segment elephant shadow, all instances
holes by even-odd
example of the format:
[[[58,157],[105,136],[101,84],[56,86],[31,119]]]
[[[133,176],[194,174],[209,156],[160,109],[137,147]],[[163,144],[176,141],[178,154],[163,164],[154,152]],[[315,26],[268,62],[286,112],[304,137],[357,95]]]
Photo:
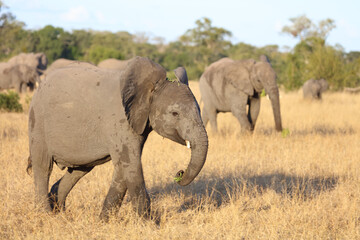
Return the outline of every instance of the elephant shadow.
[[[205,178],[201,178],[185,187],[178,186],[176,183],[168,184],[164,187],[156,186],[150,189],[151,195],[156,196],[162,196],[159,194],[166,194],[177,195],[184,198],[183,204],[179,207],[178,212],[182,212],[191,209],[196,209],[201,210],[204,202],[209,203],[216,208],[229,204],[232,198],[236,197],[236,195],[245,193],[255,197],[264,194],[267,190],[272,190],[283,196],[288,196],[292,198],[298,197],[305,201],[314,198],[322,192],[332,191],[338,183],[340,177],[304,177],[289,175],[282,173],[276,173],[264,175],[246,175],[218,177],[209,179]]]

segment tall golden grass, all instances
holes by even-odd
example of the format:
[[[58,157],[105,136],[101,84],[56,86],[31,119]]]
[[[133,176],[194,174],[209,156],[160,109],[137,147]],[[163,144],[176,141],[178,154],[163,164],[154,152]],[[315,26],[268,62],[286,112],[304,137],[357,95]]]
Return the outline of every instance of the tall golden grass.
[[[142,160],[147,188],[151,197],[153,215],[159,218],[159,224],[141,219],[133,212],[130,201],[125,200],[119,212],[111,217],[107,224],[97,218],[111,181],[113,168],[110,162],[98,167],[79,181],[67,198],[67,210],[55,215],[35,210],[33,177],[26,174],[28,151],[27,126],[27,114],[0,113],[0,239],[360,239],[360,95],[347,95],[343,93],[327,93],[319,103],[302,100],[302,94],[298,93],[282,93],[281,104],[283,124],[290,132],[287,137],[275,132],[270,102],[264,97],[255,131],[252,135],[241,135],[238,121],[229,113],[218,115],[220,134],[214,135],[208,125],[209,148],[207,161],[199,176],[187,187],[180,187],[172,180],[176,172],[187,167],[191,151],[152,132],[145,146]],[[51,185],[65,173],[55,167],[50,181]],[[196,97],[200,99],[198,84],[192,81],[190,85]]]

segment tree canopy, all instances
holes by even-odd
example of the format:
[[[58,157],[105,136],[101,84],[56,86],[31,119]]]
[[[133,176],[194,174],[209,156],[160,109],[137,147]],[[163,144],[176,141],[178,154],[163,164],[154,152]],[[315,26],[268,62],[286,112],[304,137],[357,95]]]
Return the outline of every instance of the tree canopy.
[[[131,34],[125,31],[114,32],[85,30],[74,30],[70,32],[58,27],[49,25],[37,30],[25,30],[25,23],[16,20],[15,16],[9,12],[2,0],[0,0],[0,61],[6,61],[11,57],[22,52],[43,52],[47,55],[50,64],[58,58],[63,58],[87,61],[96,64],[102,60],[109,58],[126,59],[136,56],[145,56],[160,64],[170,71],[180,66],[184,66],[187,70],[190,79],[198,79],[204,71],[205,67],[223,57],[228,57],[239,60],[252,58],[258,60],[260,55],[264,54],[268,56],[277,74],[279,85],[287,90],[298,89],[306,81],[311,78],[317,79],[324,78],[330,83],[330,88],[336,90],[345,87],[354,87],[360,85],[360,52],[354,52],[346,53],[341,46],[332,46],[326,43],[326,39],[335,27],[335,22],[331,19],[321,20],[318,24],[314,24],[311,20],[304,15],[290,19],[291,24],[283,27],[282,32],[298,39],[299,43],[287,52],[281,52],[277,44],[259,47],[243,42],[233,44],[230,40],[232,35],[231,31],[213,25],[211,20],[205,17],[196,21],[194,27],[188,30],[175,41],[167,43],[160,37],[151,37],[144,33]]]

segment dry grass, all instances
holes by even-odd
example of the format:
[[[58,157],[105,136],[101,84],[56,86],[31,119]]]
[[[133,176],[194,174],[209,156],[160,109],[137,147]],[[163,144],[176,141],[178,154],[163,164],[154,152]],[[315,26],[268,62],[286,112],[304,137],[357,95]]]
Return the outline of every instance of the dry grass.
[[[130,202],[125,201],[118,214],[110,219],[109,223],[100,222],[98,216],[111,181],[112,169],[111,162],[97,167],[77,184],[68,197],[66,211],[56,215],[39,212],[34,209],[34,191],[33,178],[25,173],[28,153],[27,114],[0,113],[0,239],[360,239],[360,96],[337,93],[325,94],[322,102],[309,102],[302,100],[301,93],[284,93],[281,100],[283,124],[291,133],[285,138],[273,130],[274,124],[269,100],[263,99],[261,111],[254,134],[250,136],[241,136],[238,121],[230,114],[219,114],[218,119],[221,135],[213,135],[208,127],[210,145],[207,161],[201,173],[191,185],[181,188],[173,182],[174,173],[185,167],[189,161],[190,153],[186,148],[152,133],[145,146],[143,157],[144,172],[148,190],[151,196],[154,214],[160,217],[160,225],[139,219],[132,210]],[[51,179],[52,184],[64,173],[55,167]],[[191,86],[197,98],[199,96],[198,84],[192,82]]]

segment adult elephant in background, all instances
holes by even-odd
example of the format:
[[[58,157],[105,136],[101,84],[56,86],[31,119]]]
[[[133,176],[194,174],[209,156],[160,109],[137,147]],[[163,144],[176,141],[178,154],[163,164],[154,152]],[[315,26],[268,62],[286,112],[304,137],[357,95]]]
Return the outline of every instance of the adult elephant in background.
[[[307,81],[306,81],[303,86],[303,94],[304,98],[309,99],[313,99],[320,100],[322,97],[322,93],[326,91],[328,88],[328,84],[326,80],[325,79],[313,80],[315,79],[311,79]]]
[[[43,72],[45,73],[41,76],[41,80],[44,80],[48,74],[49,74],[53,71],[59,68],[65,67],[71,64],[73,64],[79,62],[81,61],[79,61],[66,59],[64,58],[60,58],[56,60]],[[87,63],[90,64],[92,63]]]
[[[13,65],[8,63],[0,63],[0,90],[5,89],[15,89],[18,93],[26,92],[28,87],[29,87],[31,91],[34,90],[36,84],[39,80],[39,77],[35,69],[32,68],[27,65],[21,64],[17,64]]]
[[[221,59],[207,67],[200,79],[199,85],[202,99],[204,103],[202,114],[202,118],[205,126],[209,120],[213,131],[217,132],[217,124],[216,117],[218,112],[232,112],[235,117],[239,120],[241,127],[243,131],[253,131],[260,109],[260,94],[264,88],[271,101],[275,123],[275,127],[277,131],[282,131],[282,127],[280,109],[279,91],[276,81],[276,74],[268,61],[266,56],[260,56],[261,61],[256,61],[252,59],[247,60],[235,61],[229,58],[225,58]],[[248,112],[245,110],[248,104]]]
[[[185,84],[183,79],[179,77],[179,82],[166,80],[166,69],[146,58],[136,57],[129,61],[127,68],[123,71],[118,71],[102,69],[87,63],[72,64],[67,67],[57,69],[50,74],[32,98],[29,115],[29,136],[30,152],[28,168],[32,167],[35,181],[36,203],[40,203],[45,209],[50,210],[64,207],[66,197],[75,184],[95,166],[112,160],[114,167],[113,179],[108,193],[104,202],[101,217],[107,219],[109,211],[120,205],[126,192],[129,192],[133,205],[141,216],[148,216],[150,209],[150,200],[145,185],[141,161],[142,150],[149,133],[153,130],[162,136],[184,145],[191,146],[191,159],[186,171],[178,171],[178,184],[184,186],[190,184],[199,173],[205,163],[208,147],[208,140],[206,131],[201,119],[199,107],[189,87]],[[68,168],[64,176],[54,184],[48,196],[49,177],[55,162],[61,169]]]
[[[112,58],[111,58],[104,60],[100,62],[99,62],[97,66],[101,68],[107,69],[122,70],[126,68],[126,67],[129,62],[129,60],[120,60]]]
[[[12,64],[13,65],[20,64],[24,64],[29,66],[37,71],[39,75],[41,75],[47,67],[48,61],[48,60],[45,54],[41,52],[42,53],[20,53],[20,54],[9,59],[8,63]]]

